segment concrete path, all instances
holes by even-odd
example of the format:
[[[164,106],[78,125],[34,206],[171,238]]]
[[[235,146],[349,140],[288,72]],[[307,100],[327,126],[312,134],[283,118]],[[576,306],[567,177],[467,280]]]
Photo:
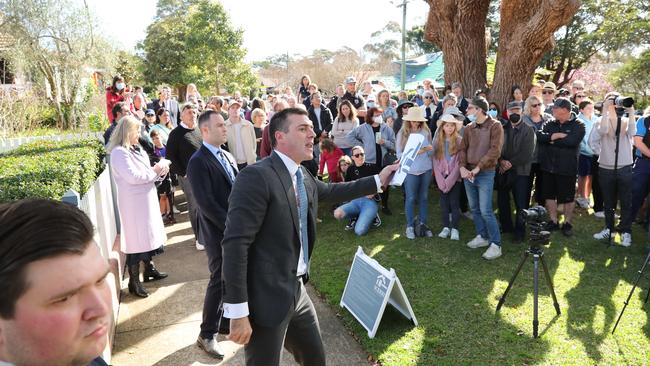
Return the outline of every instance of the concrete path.
[[[159,366],[208,365],[245,365],[243,348],[229,341],[223,341],[227,353],[223,361],[212,358],[196,346],[196,341],[202,316],[203,299],[209,276],[206,253],[195,249],[187,214],[184,211],[182,215],[177,215],[178,224],[167,228],[168,241],[165,249],[165,253],[156,259],[156,264],[159,270],[169,273],[169,277],[160,281],[147,283],[145,286],[151,294],[148,298],[140,299],[128,293],[126,280],[122,284],[122,301],[120,307],[113,351],[112,366],[134,366],[155,365]],[[349,334],[330,307],[319,298],[310,285],[308,290],[318,313],[327,356],[328,365],[354,366],[368,366],[367,354]],[[296,365],[289,353],[284,351],[282,366]],[[181,203],[179,209],[185,208]]]

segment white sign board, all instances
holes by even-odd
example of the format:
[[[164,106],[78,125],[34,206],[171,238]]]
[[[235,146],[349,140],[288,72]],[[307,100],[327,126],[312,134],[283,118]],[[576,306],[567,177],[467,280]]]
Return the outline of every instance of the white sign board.
[[[418,152],[421,148],[423,144],[424,140],[424,136],[420,134],[411,134],[408,139],[406,145],[400,158],[400,167],[395,173],[389,185],[397,186],[401,186],[403,183],[416,157]]]
[[[340,304],[341,307],[347,308],[350,312],[362,325],[368,332],[369,338],[374,338],[387,303],[389,303],[417,326],[417,321],[403,288],[393,269],[388,270],[364,253],[361,247],[358,247],[350,271]]]

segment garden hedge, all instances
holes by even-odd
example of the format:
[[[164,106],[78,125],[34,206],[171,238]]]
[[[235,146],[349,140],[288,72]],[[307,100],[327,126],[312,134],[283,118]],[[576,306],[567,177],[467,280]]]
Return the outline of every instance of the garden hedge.
[[[59,201],[67,190],[72,189],[83,195],[92,185],[98,176],[105,168],[105,150],[103,145],[98,139],[81,139],[61,141],[41,141],[25,144],[7,153],[0,155],[0,203],[25,198],[49,198]]]

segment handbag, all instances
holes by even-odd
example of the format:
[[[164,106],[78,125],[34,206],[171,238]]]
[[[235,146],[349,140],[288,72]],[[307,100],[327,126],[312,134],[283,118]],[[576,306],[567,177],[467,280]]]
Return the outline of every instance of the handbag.
[[[384,155],[382,159],[382,168],[395,163],[398,159],[395,151],[391,150],[388,150]]]

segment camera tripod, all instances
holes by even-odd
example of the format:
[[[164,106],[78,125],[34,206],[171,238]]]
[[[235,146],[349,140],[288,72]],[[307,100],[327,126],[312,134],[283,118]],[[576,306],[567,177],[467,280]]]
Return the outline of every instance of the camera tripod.
[[[646,258],[644,263],[641,268],[638,272],[638,275],[628,296],[624,303],[624,305],[621,311],[613,329],[612,332],[613,335],[615,331],[632,296],[640,280],[643,276],[646,267],[650,261],[650,251]],[[645,299],[644,304],[647,303],[650,296],[650,289],[649,289]]]
[[[533,255],[534,274],[533,278],[534,292],[533,317],[533,334],[534,338],[538,338],[538,327],[539,323],[538,318],[538,291],[539,263],[541,262],[545,277],[549,286],[553,300],[555,309],[558,315],[561,314],[559,305],[556,296],[551,278],[546,264],[544,260],[544,255],[543,248],[540,247],[538,243],[534,243],[539,240],[531,239],[529,248],[524,253],[524,254],[507,287],[500,299],[496,308],[496,312],[498,312],[504,303],[506,298],[529,255]],[[545,231],[539,234],[545,234]]]

